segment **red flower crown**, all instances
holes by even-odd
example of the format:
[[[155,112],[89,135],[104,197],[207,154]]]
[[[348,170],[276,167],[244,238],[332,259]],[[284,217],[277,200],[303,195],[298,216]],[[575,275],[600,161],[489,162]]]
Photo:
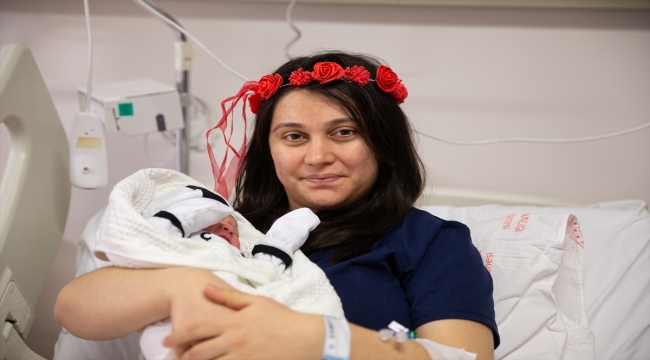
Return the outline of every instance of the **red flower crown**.
[[[251,111],[256,114],[262,100],[268,99],[274,95],[278,89],[287,86],[304,86],[313,81],[317,81],[322,84],[341,79],[356,83],[362,86],[366,86],[370,81],[374,81],[382,91],[390,94],[394,97],[398,104],[402,104],[408,95],[408,91],[394,71],[387,66],[381,64],[378,68],[374,79],[370,79],[370,73],[365,67],[356,65],[343,69],[341,65],[333,62],[317,62],[314,66],[312,71],[304,71],[302,67],[294,71],[290,74],[288,84],[283,84],[283,77],[277,73],[265,75],[258,81],[258,87],[249,98]]]
[[[222,112],[222,117],[216,126],[206,132],[207,148],[215,181],[214,190],[225,198],[229,198],[240,172],[242,162],[246,153],[246,134],[247,122],[245,105],[248,101],[252,113],[257,114],[261,102],[273,96],[279,88],[287,86],[304,86],[313,81],[317,81],[322,84],[337,80],[344,80],[365,86],[370,82],[375,82],[381,90],[392,95],[398,104],[402,104],[408,95],[408,91],[396,74],[388,66],[380,65],[377,70],[374,79],[370,79],[370,72],[362,66],[355,66],[343,68],[339,64],[332,62],[317,62],[314,66],[312,71],[305,71],[301,68],[294,71],[289,76],[288,83],[283,84],[283,77],[277,73],[265,75],[257,82],[253,81],[246,82],[235,96],[230,97],[221,102]],[[244,133],[242,143],[237,150],[231,143],[234,125],[234,110],[240,100],[243,100],[242,116],[244,121]],[[210,132],[218,128],[221,130],[226,147],[225,153],[220,164],[216,160],[209,139]],[[231,151],[234,157],[228,156]]]

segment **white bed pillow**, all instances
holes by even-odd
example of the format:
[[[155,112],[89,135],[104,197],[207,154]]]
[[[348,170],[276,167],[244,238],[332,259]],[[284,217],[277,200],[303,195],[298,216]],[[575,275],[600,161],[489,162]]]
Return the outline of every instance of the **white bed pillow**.
[[[594,359],[594,336],[587,330],[587,319],[584,311],[582,285],[583,251],[584,246],[577,221],[574,216],[567,214],[513,213],[491,220],[468,223],[474,244],[480,252],[486,267],[493,277],[496,319],[502,343],[495,351],[495,359]]]
[[[588,208],[570,208],[490,205],[465,207],[437,206],[422,207],[427,211],[444,219],[460,221],[467,224],[506,216],[513,213],[573,213],[579,220],[585,244],[584,255],[584,300],[589,328],[595,336],[595,359],[650,359],[650,216],[643,201],[634,200],[601,203],[592,205]]]

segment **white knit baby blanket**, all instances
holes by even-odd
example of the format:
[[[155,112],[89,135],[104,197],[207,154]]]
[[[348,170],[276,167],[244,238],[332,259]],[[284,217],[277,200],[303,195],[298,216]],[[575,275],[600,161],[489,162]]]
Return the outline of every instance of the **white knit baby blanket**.
[[[251,258],[252,247],[265,236],[238,213],[234,213],[239,229],[242,256],[235,253],[228,244],[217,242],[205,242],[172,236],[151,226],[141,214],[150,201],[176,188],[188,185],[204,186],[195,180],[181,173],[167,169],[143,169],[118,183],[111,193],[106,211],[98,229],[94,253],[97,258],[111,262],[117,266],[135,268],[154,268],[184,266],[211,270],[230,285],[243,292],[270,297],[296,311],[343,317],[341,301],[322,270],[314,264],[300,251],[295,252],[293,262],[278,281],[270,282],[276,269],[268,262]]]

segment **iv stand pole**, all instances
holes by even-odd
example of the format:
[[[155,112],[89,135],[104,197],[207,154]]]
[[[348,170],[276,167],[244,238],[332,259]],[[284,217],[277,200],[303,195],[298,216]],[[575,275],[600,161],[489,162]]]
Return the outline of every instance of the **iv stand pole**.
[[[183,173],[189,175],[189,113],[190,101],[189,78],[189,72],[191,63],[192,53],[191,47],[184,34],[171,26],[169,26],[176,38],[175,47],[175,59],[176,87],[180,97],[184,127],[176,130],[176,141],[175,150],[176,168]],[[155,16],[160,15],[165,17],[182,28],[182,26],[179,22],[150,0],[133,0],[139,5],[147,11]],[[145,2],[148,6],[141,4]]]

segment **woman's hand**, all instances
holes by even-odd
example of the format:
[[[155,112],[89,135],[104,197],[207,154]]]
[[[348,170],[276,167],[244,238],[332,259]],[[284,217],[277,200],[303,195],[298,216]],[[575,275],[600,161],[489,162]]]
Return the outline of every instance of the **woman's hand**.
[[[180,326],[174,321],[174,331],[164,340],[164,345],[175,348],[177,357],[181,360],[203,359],[321,359],[323,350],[325,334],[324,322],[321,316],[296,312],[269,298],[242,293],[228,286],[208,285],[204,292],[205,298],[223,307],[220,318],[203,319],[194,323]],[[351,359],[387,359],[430,360],[429,355],[423,347],[414,341],[399,343],[394,340],[381,341],[376,331],[350,324],[351,336]]]
[[[204,293],[206,300],[210,300],[222,307],[217,318],[210,316],[197,317],[194,322],[172,316],[174,330],[165,340],[164,344],[175,349],[179,359],[258,359],[262,358],[283,359],[320,359],[325,335],[324,324],[321,316],[295,312],[271,299],[243,293],[226,286],[215,286],[211,284],[206,287]]]
[[[169,315],[172,321],[174,330],[180,330],[186,333],[194,333],[200,329],[209,328],[219,323],[225,318],[234,313],[235,311],[224,306],[217,304],[205,296],[204,290],[207,286],[231,289],[229,285],[209,271],[187,268],[183,269],[186,274],[177,278],[178,286],[172,285],[167,294],[170,308]],[[185,349],[191,343],[203,338],[199,338],[182,345]]]

